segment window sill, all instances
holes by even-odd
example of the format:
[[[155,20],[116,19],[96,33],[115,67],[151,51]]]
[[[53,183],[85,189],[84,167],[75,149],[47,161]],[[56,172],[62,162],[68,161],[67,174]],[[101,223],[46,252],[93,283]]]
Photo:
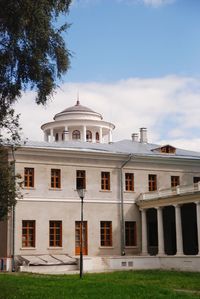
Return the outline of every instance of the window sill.
[[[139,247],[136,245],[134,246],[125,246],[125,249],[137,249]]]
[[[20,248],[20,250],[36,250],[38,248],[34,247],[24,247]]]
[[[37,188],[33,187],[23,187],[22,190],[35,190]]]
[[[110,193],[113,191],[111,190],[99,190],[99,192],[103,192]]]
[[[99,249],[114,249],[114,247],[112,246],[99,246]]]
[[[60,188],[49,188],[50,191],[62,191],[62,189]]]
[[[130,191],[126,190],[124,190],[124,193],[135,193],[135,190],[131,191],[130,189]]]
[[[63,250],[63,247],[48,247],[47,250]]]

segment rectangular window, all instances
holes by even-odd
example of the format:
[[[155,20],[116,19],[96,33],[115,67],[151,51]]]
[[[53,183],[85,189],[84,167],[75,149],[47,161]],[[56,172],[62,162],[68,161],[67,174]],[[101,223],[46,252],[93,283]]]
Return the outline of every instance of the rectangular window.
[[[52,247],[62,247],[62,221],[49,221],[49,246]]]
[[[22,247],[35,247],[35,220],[23,220],[22,223]]]
[[[134,191],[134,174],[132,173],[125,173],[125,190],[128,191]]]
[[[136,222],[134,221],[126,221],[125,224],[125,246],[136,246]]]
[[[61,188],[61,173],[60,169],[51,169],[51,188]]]
[[[100,234],[101,242],[101,246],[112,246],[112,222],[110,221],[101,221],[100,224]]]
[[[101,189],[104,190],[110,190],[110,172],[101,172]]]
[[[24,168],[24,187],[34,187],[34,168]]]
[[[172,188],[180,185],[180,177],[178,176],[171,176],[171,186]]]
[[[76,189],[86,189],[86,174],[85,170],[77,170],[76,173]]]
[[[200,182],[200,177],[193,177],[193,183],[195,184],[199,182]]]
[[[156,191],[157,189],[157,176],[153,174],[149,174],[149,191]]]

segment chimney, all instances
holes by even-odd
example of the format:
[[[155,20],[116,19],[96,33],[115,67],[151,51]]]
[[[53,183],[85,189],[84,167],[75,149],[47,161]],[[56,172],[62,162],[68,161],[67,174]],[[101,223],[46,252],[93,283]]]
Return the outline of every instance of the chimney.
[[[132,137],[132,141],[134,142],[138,142],[138,136],[139,138],[138,133],[134,133],[130,136]]]
[[[140,142],[143,143],[148,143],[147,136],[147,128],[140,128]]]

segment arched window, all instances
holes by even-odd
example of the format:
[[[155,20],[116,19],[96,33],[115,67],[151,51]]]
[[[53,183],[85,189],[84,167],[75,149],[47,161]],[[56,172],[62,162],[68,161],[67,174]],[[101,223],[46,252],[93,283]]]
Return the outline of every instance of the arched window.
[[[92,132],[89,130],[87,130],[86,133],[86,140],[89,142],[93,141],[92,140]]]
[[[99,142],[99,134],[100,133],[96,132],[96,142]]]
[[[74,130],[72,133],[72,139],[75,140],[80,140],[80,135],[81,137],[80,132],[79,130]]]

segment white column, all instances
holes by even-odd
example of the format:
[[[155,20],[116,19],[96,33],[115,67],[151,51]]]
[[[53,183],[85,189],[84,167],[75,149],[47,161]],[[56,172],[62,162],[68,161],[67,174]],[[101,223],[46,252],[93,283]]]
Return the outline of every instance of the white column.
[[[176,225],[175,223],[176,229],[176,246],[177,250],[176,255],[181,255],[185,254],[183,252],[183,244],[182,229],[181,212],[181,206],[177,204],[177,205],[173,206],[175,207],[175,221]]]
[[[96,143],[96,130],[92,130],[92,143]]]
[[[200,201],[199,201],[197,202],[196,203],[196,209],[197,225],[197,230],[198,246],[198,255],[200,255]]]
[[[54,140],[53,132],[53,128],[51,128],[50,131],[50,142],[53,142]]]
[[[103,141],[102,131],[102,127],[100,127],[99,130],[99,142],[102,143]]]
[[[164,239],[163,222],[163,218],[162,207],[158,207],[157,210],[157,216],[158,232],[158,255],[163,255],[165,254],[164,245]]]
[[[44,131],[44,141],[48,142],[48,136],[47,131]]]
[[[68,141],[69,139],[69,135],[68,128],[69,127],[65,126],[64,133],[64,141]]]
[[[141,212],[142,228],[142,255],[148,255],[147,240],[147,222],[146,213],[146,209],[142,209]]]
[[[86,126],[83,126],[82,132],[82,136],[81,140],[84,142],[86,142]]]
[[[109,143],[112,142],[112,130],[109,130],[108,141]]]

